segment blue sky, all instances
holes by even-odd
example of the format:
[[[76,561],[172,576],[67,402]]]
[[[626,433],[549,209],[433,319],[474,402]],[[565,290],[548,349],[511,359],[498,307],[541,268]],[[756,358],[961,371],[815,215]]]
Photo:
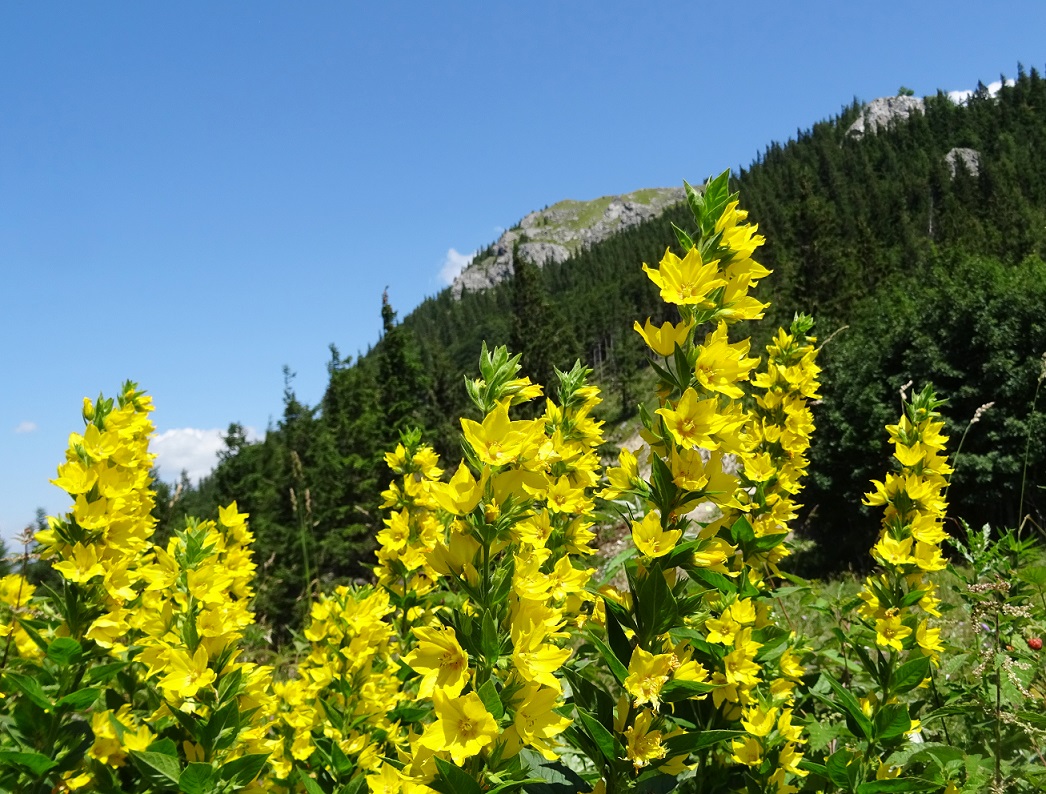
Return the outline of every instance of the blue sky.
[[[204,469],[218,432],[234,420],[261,431],[281,413],[282,367],[289,364],[300,399],[315,404],[324,390],[329,343],[353,355],[377,340],[382,289],[402,315],[444,286],[440,273],[531,211],[565,198],[586,199],[652,186],[677,185],[749,163],[771,140],[784,140],[851,102],[895,93],[902,83],[921,94],[967,89],[1046,62],[1046,7],[1040,2],[1010,2],[1005,13],[981,3],[688,3],[648,2],[280,3],[253,1],[215,3],[3,3],[0,16],[0,339],[0,535],[10,539],[41,508],[64,511],[66,496],[49,483],[70,431],[81,429],[80,402],[132,377],[155,396],[161,472],[173,480],[182,466]]]

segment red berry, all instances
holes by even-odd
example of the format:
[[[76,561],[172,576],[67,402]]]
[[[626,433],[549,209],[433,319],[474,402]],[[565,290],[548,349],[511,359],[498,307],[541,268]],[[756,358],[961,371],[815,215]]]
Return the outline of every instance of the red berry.
[[[1030,649],[1037,651],[1041,650],[1043,646],[1043,640],[1038,637],[1032,637],[1027,640],[1027,643]]]

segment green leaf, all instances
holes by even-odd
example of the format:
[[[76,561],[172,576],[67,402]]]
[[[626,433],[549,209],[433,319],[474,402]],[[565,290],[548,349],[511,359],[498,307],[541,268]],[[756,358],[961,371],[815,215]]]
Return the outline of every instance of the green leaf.
[[[496,689],[493,679],[488,679],[478,690],[479,696],[488,712],[496,719],[500,719],[504,714],[504,707]]]
[[[262,771],[270,753],[257,753],[239,757],[224,764],[219,770],[220,779],[238,786],[246,786],[256,779]]]
[[[608,644],[618,661],[625,666],[630,664],[632,652],[631,645],[612,609],[606,608],[605,613],[606,631]],[[604,604],[611,599],[604,597]]]
[[[815,692],[818,697],[828,704],[834,706],[847,717],[847,723],[853,734],[859,738],[871,739],[873,735],[873,728],[871,722],[864,713],[857,699],[829,674],[822,672],[822,679],[829,684],[836,696],[835,701]]]
[[[500,651],[500,644],[497,627],[490,612],[488,611],[483,614],[481,634],[481,651],[484,657],[490,663],[494,663],[498,658]]]
[[[930,658],[922,655],[908,661],[898,667],[891,676],[890,689],[893,694],[901,694],[909,691],[920,685],[929,676]]]
[[[215,774],[214,768],[209,763],[193,762],[188,765],[179,778],[179,790],[185,794],[207,794],[211,792]]]
[[[689,699],[716,689],[717,685],[704,682],[681,680],[670,680],[661,688],[660,699],[665,702],[676,702]]]
[[[52,702],[36,679],[31,677],[12,672],[8,672],[4,677],[5,681],[21,692],[33,702],[33,703],[48,712],[52,706]]]
[[[1030,566],[1020,569],[1016,573],[1017,578],[1027,583],[1039,588],[1046,588],[1046,566]]]
[[[913,792],[938,791],[943,787],[941,783],[915,778],[895,778],[886,780],[878,780],[861,783],[856,789],[857,794],[888,794],[892,792]]]
[[[131,750],[130,754],[133,760],[140,770],[149,777],[164,782],[178,784],[181,772],[181,768],[177,757],[161,753],[149,751],[139,751]]]
[[[745,517],[741,515],[734,523],[731,527],[730,532],[734,543],[739,544],[747,543],[755,540],[755,534],[751,525]]]
[[[437,790],[453,792],[455,794],[483,794],[479,784],[464,770],[452,763],[437,756],[434,758],[441,781],[447,788],[442,787]]]
[[[303,769],[299,768],[297,771],[299,780],[306,789],[307,794],[327,794],[316,781],[309,777]]]
[[[65,666],[75,663],[82,655],[82,646],[74,639],[67,637],[60,637],[51,642],[47,649],[46,653],[47,657],[57,664]]]
[[[896,703],[884,705],[875,715],[874,723],[875,737],[881,741],[885,742],[903,735],[907,731],[911,728],[912,722],[907,709],[907,705]]]
[[[526,774],[534,776],[542,782],[535,782],[527,786],[527,794],[573,794],[590,789],[591,785],[586,783],[576,772],[559,761],[551,762],[547,761],[539,754],[529,748],[524,748],[520,754]]]
[[[593,716],[579,707],[575,708],[586,731],[595,742],[602,755],[612,765],[618,756],[617,749],[617,743],[612,733]]]
[[[11,765],[28,769],[34,776],[41,778],[51,769],[57,765],[54,760],[40,753],[34,752],[0,751],[0,766]]]
[[[688,233],[672,222],[672,227],[682,251],[688,251],[694,247],[694,242]]]
[[[731,730],[705,730],[684,733],[671,737],[665,741],[669,756],[682,755],[696,752],[707,747],[744,735],[745,731]]]
[[[540,778],[532,778],[516,781],[511,781],[503,783],[490,790],[487,794],[500,794],[535,784],[543,785],[545,781]]]
[[[659,565],[653,565],[647,569],[634,595],[635,609],[639,619],[640,639],[641,645],[645,640],[666,632],[676,622],[677,614],[675,600]]]
[[[628,670],[617,658],[614,653],[607,645],[604,641],[594,635],[590,635],[590,640],[603,658],[607,663],[618,682],[623,684],[628,674]]]
[[[109,680],[118,673],[129,665],[129,662],[114,662],[90,668],[85,677],[86,681],[91,684],[103,683]]]
[[[726,594],[737,592],[737,586],[730,578],[718,572],[695,566],[684,566],[691,577],[700,581],[719,592]]]
[[[833,783],[844,791],[853,791],[860,768],[856,755],[845,749],[840,749],[829,757],[825,765],[827,776]]]
[[[60,698],[54,705],[55,709],[60,709],[65,707],[69,707],[76,711],[88,709],[98,698],[101,694],[102,690],[98,688],[84,688],[71,693]]]
[[[685,179],[683,183],[687,202],[696,220],[700,221],[701,214],[704,206],[704,199],[700,192],[693,188]]]

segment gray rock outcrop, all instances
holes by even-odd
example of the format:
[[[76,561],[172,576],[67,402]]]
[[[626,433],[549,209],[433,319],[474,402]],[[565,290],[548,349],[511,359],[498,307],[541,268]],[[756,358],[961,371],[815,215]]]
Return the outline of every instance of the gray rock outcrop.
[[[474,292],[488,289],[510,278],[513,272],[513,251],[517,250],[522,258],[538,266],[564,262],[577,251],[601,241],[615,233],[661,214],[664,210],[686,198],[682,188],[653,188],[618,196],[607,196],[591,201],[564,200],[543,210],[529,213],[516,227],[503,233],[484,258],[474,261],[457,276],[451,286],[453,297],[458,300],[464,291]]]
[[[980,152],[976,149],[963,147],[955,147],[948,152],[945,156],[945,160],[948,166],[952,178],[954,179],[960,166],[966,170],[971,175],[975,177],[979,175],[981,160]]]
[[[899,119],[906,119],[914,113],[923,113],[925,108],[924,100],[917,96],[898,96],[878,98],[864,106],[858,119],[851,124],[846,133],[847,136],[859,139],[866,134],[873,134],[888,127]]]

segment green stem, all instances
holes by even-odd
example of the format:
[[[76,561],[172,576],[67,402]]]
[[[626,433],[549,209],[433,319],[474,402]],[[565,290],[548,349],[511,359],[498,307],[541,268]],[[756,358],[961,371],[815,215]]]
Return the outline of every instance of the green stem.
[[[1022,477],[1021,490],[1017,520],[1018,524],[1017,530],[1018,534],[1018,541],[1020,538],[1020,534],[1023,523],[1022,519],[1027,477],[1027,473],[1031,439],[1030,427],[1026,437],[1026,445],[1022,470]],[[1040,376],[1038,380],[1032,403],[1031,411],[1029,417],[1029,423],[1035,416],[1037,400],[1044,377]]]
[[[1001,652],[1000,622],[998,612],[996,612],[994,620],[995,636],[995,692],[994,747],[994,762],[995,790],[1001,790],[1001,673],[999,659]]]

